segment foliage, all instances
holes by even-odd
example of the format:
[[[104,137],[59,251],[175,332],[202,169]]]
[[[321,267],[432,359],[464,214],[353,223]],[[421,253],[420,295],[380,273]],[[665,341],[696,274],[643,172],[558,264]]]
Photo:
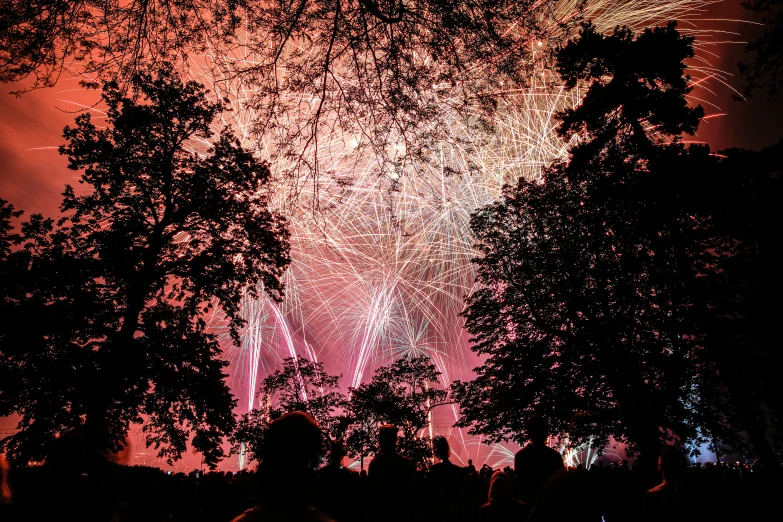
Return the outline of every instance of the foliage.
[[[165,59],[191,68],[191,57],[209,56],[193,70],[207,75],[220,92],[241,81],[243,103],[257,112],[253,122],[255,135],[271,137],[286,159],[295,164],[289,175],[303,173],[317,182],[322,169],[323,135],[342,133],[347,141],[356,140],[357,154],[378,157],[378,169],[391,173],[407,162],[436,162],[431,152],[436,142],[454,142],[455,136],[446,131],[456,118],[470,128],[490,127],[498,92],[514,82],[526,86],[535,60],[530,43],[541,36],[546,26],[550,33],[566,34],[578,15],[564,17],[555,1],[514,0],[286,0],[254,2],[232,0],[172,2],[158,0],[94,2],[55,0],[8,0],[0,10],[0,80],[15,81],[33,75],[33,88],[54,84],[63,70],[84,72],[85,77],[115,77],[121,85],[143,65]],[[548,42],[560,38],[548,33]]]
[[[629,167],[643,168],[653,143],[665,143],[683,133],[694,133],[704,113],[701,107],[689,107],[686,95],[690,92],[689,79],[684,73],[686,59],[693,57],[693,37],[683,36],[676,30],[676,23],[672,22],[665,26],[647,29],[637,36],[627,28],[617,28],[610,36],[600,35],[591,24],[584,24],[578,39],[572,40],[558,52],[556,68],[568,88],[587,87],[582,103],[560,114],[560,134],[568,139],[580,138],[570,153],[572,157],[567,166],[569,175],[598,175],[610,151],[637,163]],[[620,178],[604,167],[609,180]]]
[[[233,400],[224,381],[224,366],[216,338],[207,331],[202,315],[218,305],[226,313],[234,339],[238,339],[240,296],[255,293],[259,285],[274,299],[283,296],[280,278],[289,261],[285,220],[268,209],[264,187],[270,176],[268,167],[242,148],[228,129],[214,136],[209,126],[222,110],[221,104],[207,101],[204,88],[194,82],[184,83],[167,64],[154,73],[135,74],[129,95],[114,82],[104,84],[103,99],[107,107],[105,127],[97,127],[86,113],[63,132],[68,143],[59,150],[69,158],[69,168],[82,172],[79,191],[67,185],[61,209],[65,216],[57,222],[35,214],[22,226],[24,248],[10,256],[2,303],[0,415],[21,414],[20,432],[1,441],[13,455],[41,458],[47,440],[72,428],[84,429],[98,449],[120,449],[131,423],[143,423],[148,442],[170,459],[179,458],[191,435],[193,447],[204,453],[205,463],[213,466],[222,454],[221,440],[233,427]],[[190,149],[198,142],[212,144],[199,154]]]
[[[516,187],[506,187],[500,200],[478,211],[471,220],[480,255],[474,260],[480,287],[468,300],[465,315],[478,352],[487,356],[472,383],[455,383],[454,394],[461,405],[464,424],[493,440],[527,440],[524,423],[533,413],[546,417],[557,435],[567,435],[575,444],[591,436],[605,438],[611,435],[650,457],[656,454],[661,440],[694,441],[703,437],[696,427],[718,409],[705,403],[702,389],[716,372],[703,347],[703,332],[693,324],[689,282],[691,246],[702,230],[687,210],[685,196],[695,185],[690,180],[713,161],[702,148],[685,149],[678,141],[678,134],[694,132],[703,111],[689,107],[685,97],[690,89],[684,73],[684,60],[692,55],[691,38],[680,36],[673,23],[635,35],[624,27],[605,37],[586,24],[579,38],[564,47],[558,57],[558,69],[568,88],[587,87],[582,104],[561,114],[561,134],[575,143],[568,164],[554,163],[540,180],[520,180]],[[726,428],[725,419],[715,419],[711,426]]]
[[[3,36],[0,40],[0,81],[17,81],[32,75],[35,87],[54,85],[63,71],[80,62],[86,64],[86,72],[96,73],[106,69],[113,69],[126,79],[146,68],[145,63],[153,63],[170,55],[173,49],[182,53],[186,49],[204,43],[207,35],[228,32],[237,20],[232,16],[235,2],[203,2],[174,3],[162,1],[139,1],[123,2],[116,0],[98,3],[84,0],[34,0],[30,2],[13,1],[3,2],[0,8],[0,25],[3,29]]]
[[[293,411],[302,411],[311,414],[331,438],[343,440],[350,457],[356,457],[375,454],[378,450],[377,437],[378,429],[386,423],[401,427],[402,434],[398,442],[399,451],[421,466],[431,456],[430,439],[422,433],[428,424],[431,408],[446,399],[447,393],[438,387],[439,372],[428,358],[423,356],[403,359],[378,369],[370,382],[350,389],[348,400],[339,391],[339,376],[332,376],[323,371],[322,363],[314,363],[302,358],[286,358],[283,367],[265,379],[258,394],[260,407],[241,417],[232,438],[232,452],[237,453],[244,449],[251,459],[262,460],[264,437],[271,421],[284,414]]]
[[[18,210],[6,200],[0,198],[0,262],[5,261],[11,252],[14,244],[18,244],[21,240],[21,236],[12,232],[14,227],[12,221],[22,216],[23,211]]]
[[[294,411],[306,412],[314,418],[326,434],[335,436],[340,419],[336,412],[345,403],[345,398],[339,391],[339,381],[341,376],[331,376],[324,371],[322,363],[312,362],[304,358],[288,357],[283,362],[283,368],[266,377],[259,390],[258,397],[260,407],[252,410],[241,417],[232,436],[232,452],[237,453],[241,451],[243,444],[250,459],[262,460],[263,456],[263,443],[265,434],[270,422],[286,413]]]
[[[183,57],[216,46],[226,54],[241,44],[264,59],[240,66],[262,75],[297,64],[295,75],[285,82],[302,88],[332,71],[333,63],[345,57],[354,62],[365,82],[380,80],[392,103],[417,104],[410,94],[430,89],[434,81],[463,80],[471,65],[491,56],[499,71],[514,71],[527,52],[522,42],[531,35],[522,28],[534,29],[542,18],[554,17],[550,6],[531,1],[488,0],[418,0],[413,2],[362,0],[302,0],[263,2],[227,1],[209,2],[201,0],[174,4],[159,1],[133,2],[108,1],[98,4],[84,1],[38,0],[31,2],[8,1],[0,8],[0,25],[5,31],[0,43],[0,79],[13,82],[32,74],[39,85],[53,85],[68,61],[83,62],[87,72],[110,72],[128,78],[151,59]],[[422,53],[446,66],[447,76],[435,78],[420,57]],[[292,45],[327,42],[327,51],[314,58]],[[516,31],[502,30],[516,25]]]
[[[708,254],[696,264],[700,292],[707,306],[706,320],[702,319],[709,334],[709,352],[720,364],[721,379],[729,389],[732,402],[742,417],[734,426],[743,426],[757,454],[771,467],[774,456],[764,444],[768,437],[776,437],[775,429],[769,431],[766,427],[776,427],[779,433],[783,417],[783,395],[778,384],[778,376],[783,368],[783,360],[778,345],[777,319],[783,311],[779,297],[783,289],[783,276],[778,266],[783,251],[779,239],[783,230],[782,198],[783,194],[780,177],[780,160],[783,143],[757,151],[733,149],[721,151],[722,160],[702,190],[704,224],[709,227],[710,237],[702,247]]]
[[[391,365],[378,368],[370,382],[350,389],[350,397],[346,405],[346,415],[350,423],[345,442],[350,456],[355,457],[377,453],[377,430],[386,423],[402,428],[402,436],[397,440],[400,453],[410,458],[420,467],[425,465],[431,454],[429,437],[423,433],[429,422],[432,408],[446,399],[447,392],[438,388],[439,373],[430,359],[424,356],[399,359]]]
[[[755,40],[747,44],[745,52],[753,55],[751,59],[738,64],[740,72],[747,82],[742,92],[747,96],[751,96],[753,92],[759,89],[765,90],[771,99],[783,85],[783,7],[778,0],[749,0],[742,3],[747,10],[761,14],[764,27],[762,34]]]

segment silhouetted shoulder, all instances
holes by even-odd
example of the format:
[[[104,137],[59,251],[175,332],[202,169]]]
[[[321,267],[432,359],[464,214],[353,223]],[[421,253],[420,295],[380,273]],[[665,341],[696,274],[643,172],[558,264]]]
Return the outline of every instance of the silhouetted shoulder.
[[[529,444],[517,452],[514,459],[519,499],[532,503],[546,483],[564,468],[562,457],[557,451],[547,446],[542,442]]]
[[[545,457],[562,464],[562,457],[560,453],[554,449],[542,444],[528,444],[516,453],[516,457],[526,458],[535,456],[536,457],[544,456]]]
[[[380,454],[369,464],[368,471],[370,476],[372,476],[374,472],[384,472],[389,469],[398,469],[412,472],[415,469],[412,461],[406,457],[396,453],[392,453],[390,454]]]
[[[556,471],[564,466],[561,454],[553,449],[541,444],[529,444],[517,452],[515,456],[515,466],[518,472],[526,466],[534,466],[539,469],[541,468],[552,471]]]
[[[548,452],[548,457],[552,463],[553,467],[557,469],[564,468],[563,457],[559,452],[552,448],[547,448]]]
[[[432,465],[427,468],[427,474],[430,480],[434,482],[450,482],[467,474],[467,472],[465,468],[458,466],[449,461],[446,461],[438,463]]]

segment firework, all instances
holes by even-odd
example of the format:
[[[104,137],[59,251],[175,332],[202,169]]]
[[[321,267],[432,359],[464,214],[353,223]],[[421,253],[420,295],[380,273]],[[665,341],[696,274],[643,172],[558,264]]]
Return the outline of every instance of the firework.
[[[558,441],[559,450],[564,462],[567,467],[575,468],[580,465],[587,470],[602,456],[607,457],[622,463],[622,458],[616,451],[607,448],[595,443],[595,439],[591,437],[586,441],[577,445],[570,444],[568,439]],[[618,446],[615,442],[614,447]]]
[[[428,355],[442,374],[443,384],[469,377],[478,360],[470,351],[460,315],[465,298],[473,290],[473,240],[468,221],[472,212],[499,197],[503,185],[522,177],[535,179],[552,160],[567,158],[568,145],[557,136],[555,113],[580,102],[579,90],[566,92],[544,58],[550,41],[540,38],[529,42],[533,59],[526,85],[508,85],[496,94],[499,102],[491,128],[482,129],[470,115],[444,112],[438,121],[422,121],[415,134],[428,138],[416,144],[391,130],[381,134],[370,113],[348,119],[337,109],[322,112],[314,136],[299,131],[309,126],[324,101],[310,94],[287,92],[284,100],[276,99],[275,125],[258,123],[271,121],[262,89],[226,72],[256,59],[239,45],[232,54],[215,53],[191,58],[191,77],[210,86],[230,107],[219,124],[232,126],[244,145],[269,162],[273,177],[270,192],[271,206],[289,218],[293,263],[285,276],[286,297],[280,304],[262,296],[242,303],[246,325],[238,348],[228,341],[218,315],[210,319],[214,330],[225,339],[225,356],[231,359],[235,386],[244,390],[243,408],[252,409],[259,377],[269,373],[281,358],[298,355],[326,362],[330,367],[344,372],[348,386],[359,385],[373,368],[404,356]],[[623,24],[635,29],[677,18],[682,30],[699,35],[694,26],[709,1],[633,1],[589,0],[580,14],[604,32]],[[578,19],[578,0],[562,0],[557,4],[548,27],[554,41]],[[696,61],[692,69],[697,84],[708,78],[724,79],[704,61]],[[448,108],[458,95],[445,86],[433,86],[433,102]],[[354,81],[349,64],[334,63],[334,75],[347,85]],[[306,57],[325,52],[318,44],[293,44]],[[508,449],[498,445],[490,451],[490,458],[511,459]],[[452,406],[446,415],[453,420],[458,412]],[[697,49],[710,43],[698,40]]]

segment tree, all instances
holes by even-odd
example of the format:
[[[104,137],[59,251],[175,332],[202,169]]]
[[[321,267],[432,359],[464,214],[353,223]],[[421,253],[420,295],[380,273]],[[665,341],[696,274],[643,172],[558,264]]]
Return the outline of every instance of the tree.
[[[32,88],[54,84],[64,69],[84,71],[87,76],[116,78],[121,85],[144,64],[167,59],[189,68],[193,57],[205,57],[193,71],[206,73],[217,90],[224,94],[238,80],[244,105],[257,112],[252,123],[254,134],[273,141],[281,156],[294,164],[286,175],[296,177],[295,193],[312,180],[317,204],[323,158],[328,137],[340,135],[346,143],[355,143],[355,159],[372,155],[382,173],[393,173],[405,165],[438,162],[437,144],[459,141],[448,130],[456,119],[474,131],[491,126],[498,91],[512,84],[527,85],[534,62],[531,42],[543,36],[546,27],[548,42],[566,35],[578,16],[564,16],[555,1],[513,0],[289,0],[254,2],[228,0],[179,2],[114,0],[98,3],[79,0],[8,0],[0,10],[0,79],[13,82],[33,75]]]
[[[323,363],[312,362],[304,358],[289,357],[283,360],[283,369],[276,371],[265,378],[258,393],[259,407],[242,416],[232,437],[232,452],[237,453],[246,451],[250,459],[261,460],[263,456],[263,444],[266,431],[271,421],[287,413],[294,411],[306,412],[314,418],[325,433],[335,437],[341,421],[336,411],[343,406],[345,399],[338,389],[341,376],[328,375],[323,369]]]
[[[561,114],[560,134],[574,143],[568,163],[554,163],[539,181],[520,180],[516,187],[506,187],[500,200],[478,211],[471,220],[479,254],[474,261],[480,288],[468,299],[465,315],[478,352],[487,356],[473,382],[455,384],[454,393],[462,408],[462,423],[493,440],[526,440],[524,421],[533,413],[547,417],[556,434],[577,442],[593,436],[604,440],[611,435],[640,452],[643,459],[653,461],[663,440],[674,439],[684,444],[704,437],[698,426],[708,425],[730,435],[729,420],[714,402],[707,404],[702,389],[717,389],[710,383],[716,367],[706,353],[702,328],[692,322],[691,248],[702,230],[683,203],[698,184],[693,180],[714,161],[703,147],[684,148],[679,142],[680,133],[693,133],[704,111],[688,106],[686,96],[689,91],[684,60],[692,55],[692,38],[680,36],[674,24],[646,30],[637,36],[624,27],[605,37],[587,23],[578,38],[559,51],[557,65],[568,89],[581,85],[587,89],[582,104]]]
[[[425,466],[431,454],[429,437],[423,433],[429,423],[432,408],[446,399],[447,391],[438,388],[438,378],[440,374],[430,359],[424,356],[399,359],[390,365],[377,369],[371,381],[350,390],[350,397],[345,407],[349,425],[345,442],[349,455],[355,457],[374,454],[378,449],[377,437],[378,429],[385,424],[391,424],[402,429],[402,437],[397,441],[400,453],[412,459],[418,467]]]
[[[213,3],[200,1],[178,4],[160,1],[104,2],[100,4],[83,0],[36,0],[27,3],[12,0],[0,6],[0,24],[3,36],[0,40],[0,80],[6,82],[20,80],[32,75],[34,87],[54,85],[63,71],[80,62],[85,64],[85,72],[100,73],[109,69],[127,80],[144,68],[149,58],[158,59],[190,49],[195,50],[209,35],[228,34],[236,22],[234,3],[228,2]]]
[[[783,281],[778,261],[783,253],[778,239],[783,231],[783,216],[781,209],[780,155],[783,147],[779,144],[759,151],[732,149],[721,151],[722,160],[712,172],[708,192],[708,205],[699,213],[708,217],[702,221],[710,228],[710,237],[702,249],[711,253],[694,265],[699,277],[701,298],[705,304],[702,313],[710,342],[708,346],[715,359],[720,363],[721,377],[729,388],[732,401],[742,417],[737,424],[745,429],[757,453],[773,469],[777,464],[770,462],[774,455],[767,444],[767,437],[776,435],[766,427],[776,426],[779,433],[783,416],[783,395],[777,383],[783,362],[778,345],[777,319],[782,311],[779,296],[783,288]]]
[[[254,63],[236,64],[264,75],[297,63],[302,64],[290,81],[302,88],[313,79],[333,73],[332,64],[346,56],[355,63],[365,81],[383,80],[389,91],[404,95],[401,90],[420,85],[429,90],[433,80],[444,81],[450,78],[432,78],[418,52],[443,63],[457,79],[469,72],[470,65],[490,56],[499,71],[512,71],[519,66],[516,57],[528,55],[524,42],[542,21],[555,21],[551,6],[532,1],[488,0],[419,0],[415,2],[362,0],[304,0],[269,2],[197,1],[174,5],[162,1],[93,3],[82,0],[36,0],[32,2],[9,1],[0,8],[0,27],[4,28],[0,44],[0,80],[14,82],[33,74],[36,85],[53,85],[68,62],[83,63],[87,72],[116,74],[128,78],[151,59],[184,57],[216,46],[218,53],[230,51],[240,45],[266,59]],[[326,42],[326,52],[311,55],[290,45],[306,42],[316,46]],[[417,103],[408,97],[396,101]]]
[[[753,92],[759,89],[765,89],[771,99],[783,84],[783,8],[777,0],[748,0],[742,4],[747,10],[761,14],[764,27],[762,34],[755,40],[747,44],[745,51],[751,55],[751,59],[738,64],[740,72],[747,82],[743,90],[745,96],[751,96]]]
[[[63,132],[67,143],[59,151],[68,156],[70,169],[81,171],[82,190],[66,186],[59,222],[35,214],[22,226],[24,249],[11,254],[12,268],[4,277],[3,285],[14,290],[3,295],[0,353],[3,359],[0,396],[0,415],[21,414],[20,432],[1,441],[14,456],[41,458],[47,440],[72,428],[83,429],[97,449],[119,449],[131,424],[141,422],[148,441],[166,458],[178,459],[192,435],[192,447],[204,453],[205,463],[213,466],[222,454],[221,439],[233,430],[233,400],[224,379],[224,362],[215,336],[208,332],[202,315],[218,305],[225,312],[233,338],[238,339],[240,299],[245,292],[255,296],[259,288],[278,300],[282,295],[281,276],[289,262],[286,220],[268,209],[265,185],[271,175],[267,166],[241,147],[228,128],[215,135],[209,128],[223,106],[208,101],[203,87],[194,82],[183,83],[169,64],[152,73],[135,74],[129,95],[114,82],[105,83],[102,96],[107,107],[105,128],[98,128],[86,113]],[[198,142],[211,144],[201,152],[190,150]]]
[[[15,209],[15,207],[0,197],[0,262],[5,261],[12,252],[13,245],[19,243],[21,236],[12,232],[13,228],[12,220],[21,217],[23,212]]]

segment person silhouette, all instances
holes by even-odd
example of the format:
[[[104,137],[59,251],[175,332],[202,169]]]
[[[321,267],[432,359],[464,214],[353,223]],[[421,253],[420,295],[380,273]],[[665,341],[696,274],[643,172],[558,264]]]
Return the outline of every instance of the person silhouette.
[[[368,467],[368,478],[371,502],[369,509],[371,520],[382,521],[390,521],[407,520],[413,518],[413,494],[415,479],[415,467],[409,459],[396,452],[398,427],[391,425],[385,425],[380,428],[378,437],[379,445],[379,451]]]
[[[548,425],[545,419],[539,416],[534,416],[529,419],[527,426],[527,431],[531,442],[515,454],[514,467],[517,479],[519,499],[529,504],[534,501],[548,480],[564,468],[562,457],[557,451],[547,446],[546,442],[548,435]]]
[[[356,501],[361,498],[361,485],[359,473],[350,470],[343,466],[343,460],[346,455],[346,451],[342,442],[336,440],[331,442],[329,458],[329,463],[321,468],[318,473],[319,477],[319,498],[316,506],[341,522],[348,522],[361,520],[362,516],[361,503]]]
[[[438,521],[457,521],[464,512],[463,506],[465,483],[467,476],[465,469],[452,463],[450,459],[450,447],[445,437],[439,436],[433,440],[433,452],[440,462],[429,466],[427,470],[428,519]]]
[[[661,451],[658,461],[658,469],[662,476],[662,482],[645,493],[643,501],[643,509],[645,520],[654,521],[668,521],[693,520],[692,507],[688,490],[682,479],[687,469],[687,462],[684,455],[677,447],[667,446]]]
[[[459,475],[465,470],[461,467],[454,464],[450,461],[450,447],[446,438],[438,435],[433,441],[433,445],[434,455],[441,461],[428,467],[428,475],[435,480],[442,480],[451,481],[454,476]]]
[[[273,421],[268,428],[261,451],[261,462],[258,468],[259,491],[260,504],[236,517],[233,522],[275,522],[279,521],[328,522],[335,520],[327,514],[313,507],[313,502],[317,497],[317,479],[316,468],[321,457],[323,440],[321,429],[311,416],[302,412],[290,412]]]
[[[514,481],[509,475],[502,471],[496,471],[491,477],[488,498],[488,502],[481,507],[479,513],[479,522],[512,522],[516,521],[521,522],[527,519],[529,511],[527,505],[513,498],[514,490]]]

